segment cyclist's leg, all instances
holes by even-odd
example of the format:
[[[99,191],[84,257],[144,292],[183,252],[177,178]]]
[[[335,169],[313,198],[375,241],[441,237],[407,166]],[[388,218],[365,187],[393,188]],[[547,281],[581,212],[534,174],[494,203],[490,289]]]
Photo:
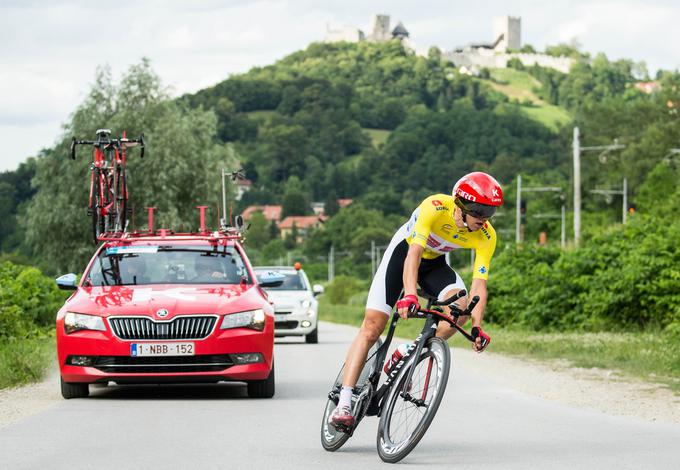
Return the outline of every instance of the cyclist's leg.
[[[386,325],[390,315],[374,309],[367,308],[365,312],[365,316],[359,332],[353,341],[348,351],[345,363],[345,367],[343,375],[343,386],[352,387],[356,384],[370,349],[380,336]]]
[[[431,295],[436,295],[439,300],[443,300],[452,296],[466,287],[460,275],[453,270],[445,261],[443,256],[432,261],[433,266],[419,276],[419,283],[423,289]],[[444,322],[440,322],[437,331],[437,336],[446,340],[452,336],[457,330]],[[467,306],[468,300],[468,295],[456,301],[456,306],[463,311]],[[468,321],[469,316],[458,318],[457,323],[462,326]]]

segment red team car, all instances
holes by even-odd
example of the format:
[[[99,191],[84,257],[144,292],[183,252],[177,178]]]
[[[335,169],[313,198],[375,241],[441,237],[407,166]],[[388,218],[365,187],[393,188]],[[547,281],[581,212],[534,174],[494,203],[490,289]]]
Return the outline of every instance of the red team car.
[[[256,278],[237,235],[221,232],[176,235],[162,230],[148,235],[127,234],[105,240],[88,265],[78,284],[74,273],[63,276],[56,281],[61,288],[76,290],[57,314],[57,347],[61,378],[61,390],[64,398],[86,397],[89,392],[88,384],[115,382],[119,384],[246,381],[250,397],[272,397],[275,390],[273,350],[274,336],[274,311],[262,287],[279,285],[283,279],[275,273],[266,273]]]

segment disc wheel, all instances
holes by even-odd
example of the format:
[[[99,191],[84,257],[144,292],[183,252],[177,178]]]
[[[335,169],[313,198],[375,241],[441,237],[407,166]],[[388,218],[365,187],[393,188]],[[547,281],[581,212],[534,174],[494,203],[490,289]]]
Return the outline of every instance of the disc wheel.
[[[339,431],[329,424],[329,417],[337,405],[340,390],[342,386],[342,378],[344,370],[344,364],[335,380],[333,387],[325,406],[322,419],[321,428],[321,443],[324,449],[331,452],[338,450],[351,437],[351,433]],[[368,357],[358,379],[352,399],[352,413],[355,418],[354,430],[365,414],[372,395],[372,390],[371,385],[368,379],[376,367],[376,352],[383,342],[379,339],[373,347],[369,350]]]
[[[432,421],[442,400],[448,380],[450,365],[450,352],[447,344],[441,338],[432,338],[428,342],[418,358],[412,360],[402,371],[389,391],[384,404],[379,424],[377,439],[377,449],[382,460],[389,463],[399,462],[412,451],[424,435]],[[410,366],[416,360],[410,383],[406,383]]]

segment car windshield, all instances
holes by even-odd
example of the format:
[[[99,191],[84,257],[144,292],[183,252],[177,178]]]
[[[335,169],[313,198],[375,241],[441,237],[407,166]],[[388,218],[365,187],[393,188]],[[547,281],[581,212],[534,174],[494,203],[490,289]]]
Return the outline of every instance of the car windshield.
[[[302,276],[298,271],[294,270],[283,270],[272,268],[273,269],[261,270],[257,270],[256,273],[258,275],[270,271],[275,271],[285,276],[283,283],[279,286],[275,287],[267,287],[266,290],[306,290],[305,282]]]
[[[131,246],[109,247],[101,250],[86,277],[86,282],[94,286],[165,284],[239,284],[244,277],[246,282],[251,283],[243,258],[235,247],[215,247],[207,245],[198,246],[182,245],[163,245],[155,246]]]

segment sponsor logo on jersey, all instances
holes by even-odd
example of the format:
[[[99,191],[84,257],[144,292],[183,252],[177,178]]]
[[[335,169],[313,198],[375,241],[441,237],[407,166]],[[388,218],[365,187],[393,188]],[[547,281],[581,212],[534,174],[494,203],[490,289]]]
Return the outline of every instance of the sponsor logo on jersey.
[[[491,236],[487,230],[483,227],[481,229],[482,233],[486,236],[487,239],[491,239]]]
[[[484,274],[488,271],[487,270],[486,267],[482,265],[482,267],[481,265],[479,269],[478,268],[479,273]]]
[[[449,224],[445,224],[441,227],[444,232],[450,232],[453,228],[453,226]]]
[[[450,245],[447,245],[440,248],[439,251],[445,253],[452,251],[456,248]]]
[[[441,244],[440,242],[435,239],[432,235],[430,235],[427,240],[427,244],[428,246],[436,248],[440,246]]]
[[[432,205],[435,205],[433,206],[438,207],[443,206],[443,203],[439,200],[432,200]]]

